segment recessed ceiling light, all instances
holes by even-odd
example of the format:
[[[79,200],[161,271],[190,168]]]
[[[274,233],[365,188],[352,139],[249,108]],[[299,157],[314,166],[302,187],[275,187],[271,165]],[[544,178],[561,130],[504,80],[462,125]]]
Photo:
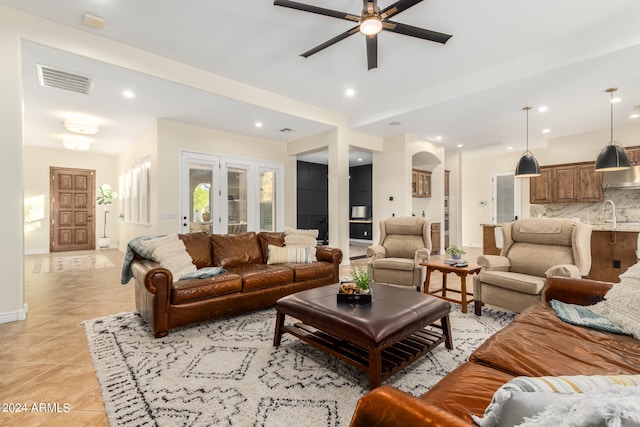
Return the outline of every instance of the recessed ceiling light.
[[[262,122],[256,122],[255,125],[255,127],[259,128],[263,127],[263,126]]]
[[[545,129],[543,129],[542,132],[543,134],[547,134],[550,133],[551,130],[547,128]]]
[[[621,98],[617,97],[613,98],[610,101],[610,103],[619,103],[621,100]]]
[[[436,138],[435,139],[439,141],[442,140],[442,136],[436,136]]]
[[[401,124],[401,122],[397,121],[392,121],[394,122],[390,122],[389,125],[393,126],[397,126]]]
[[[537,111],[541,113],[544,112],[548,111],[548,107],[546,106],[540,106]]]
[[[353,97],[355,94],[355,90],[351,88],[350,88],[345,91],[345,95],[348,97]]]
[[[465,144],[457,144],[457,148],[462,148],[464,145]]]
[[[134,98],[136,96],[134,92],[130,90],[124,90],[122,93],[122,95],[126,98]]]
[[[506,148],[508,149],[506,150],[511,150],[514,148],[510,146]]]
[[[362,158],[358,158],[357,160],[358,162],[362,162],[364,160]]]
[[[629,118],[634,119],[640,117],[640,114],[636,113],[632,114],[629,117]]]

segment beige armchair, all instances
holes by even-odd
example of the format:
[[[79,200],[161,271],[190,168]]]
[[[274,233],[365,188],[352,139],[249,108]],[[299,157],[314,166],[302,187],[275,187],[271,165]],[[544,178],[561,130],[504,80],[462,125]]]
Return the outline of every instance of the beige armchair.
[[[503,243],[500,255],[483,255],[478,257],[477,262],[483,269],[474,279],[475,314],[480,316],[482,304],[489,304],[519,312],[541,300],[547,276],[581,277],[588,275],[591,265],[591,252],[590,245],[592,226],[563,219],[548,219],[530,218],[502,224]]]
[[[429,261],[432,246],[431,237],[431,222],[420,217],[393,217],[388,219],[380,221],[380,235],[379,244],[366,248],[366,255],[370,258],[369,265],[373,272],[373,280],[378,282],[409,286],[415,286],[418,291],[422,288],[422,269],[420,263]]]

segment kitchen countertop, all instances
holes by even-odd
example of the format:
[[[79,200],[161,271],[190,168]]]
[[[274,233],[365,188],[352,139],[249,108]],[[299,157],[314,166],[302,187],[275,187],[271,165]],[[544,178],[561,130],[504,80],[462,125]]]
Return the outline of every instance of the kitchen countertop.
[[[631,232],[640,232],[640,222],[618,222],[615,230],[614,231],[612,223],[601,223],[591,224],[593,231],[608,231]],[[499,227],[501,224],[479,224],[483,227]]]

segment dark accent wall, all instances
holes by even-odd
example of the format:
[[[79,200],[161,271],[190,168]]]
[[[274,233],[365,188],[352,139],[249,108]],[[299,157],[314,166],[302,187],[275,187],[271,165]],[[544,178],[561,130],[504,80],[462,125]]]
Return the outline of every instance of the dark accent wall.
[[[372,164],[359,166],[350,167],[349,172],[350,178],[349,183],[350,189],[350,206],[368,206],[372,211]],[[372,239],[372,224],[368,224],[350,223],[350,238],[357,239],[364,239],[368,240]],[[348,214],[350,219],[351,212],[349,210]]]
[[[319,239],[323,240],[327,239],[328,229],[328,165],[297,161],[297,227],[301,229],[319,229]]]

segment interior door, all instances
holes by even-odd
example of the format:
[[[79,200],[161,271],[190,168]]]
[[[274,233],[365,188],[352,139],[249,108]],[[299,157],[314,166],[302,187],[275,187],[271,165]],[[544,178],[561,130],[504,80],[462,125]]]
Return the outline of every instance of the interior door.
[[[95,170],[90,170],[50,167],[50,252],[85,250],[95,249]]]
[[[511,221],[520,217],[520,183],[514,178],[514,172],[504,172],[494,173],[492,179],[492,190],[493,194],[492,201],[492,215],[491,222],[495,224]]]

